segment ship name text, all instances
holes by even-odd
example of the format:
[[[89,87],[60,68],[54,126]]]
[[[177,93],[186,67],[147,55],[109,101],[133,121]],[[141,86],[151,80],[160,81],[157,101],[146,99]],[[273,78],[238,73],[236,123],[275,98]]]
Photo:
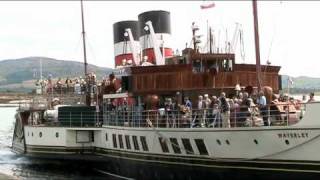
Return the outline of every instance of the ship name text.
[[[291,132],[289,133],[278,133],[278,138],[308,138],[308,133],[306,132],[301,132],[303,133],[299,132]]]

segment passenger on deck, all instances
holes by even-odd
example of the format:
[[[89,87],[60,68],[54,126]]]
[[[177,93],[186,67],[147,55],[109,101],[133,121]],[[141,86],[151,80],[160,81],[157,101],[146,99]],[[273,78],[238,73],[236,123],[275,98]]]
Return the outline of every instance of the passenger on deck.
[[[250,113],[250,109],[249,109],[251,105],[251,102],[249,98],[249,94],[246,92],[244,92],[243,95],[243,99],[240,105],[239,119],[238,123],[239,122],[237,126],[245,126],[245,122],[248,116],[249,118],[251,114]]]
[[[175,127],[175,112],[174,114],[175,108],[175,104],[173,103],[171,98],[167,98],[165,104],[165,109],[168,120],[167,118],[167,126],[171,124],[172,127]]]
[[[310,92],[309,99],[307,102],[309,103],[312,102],[315,102],[314,95],[313,91],[311,94]]]
[[[203,99],[204,103],[204,113],[206,120],[206,121],[210,120],[211,113],[209,109],[211,105],[211,99],[210,99],[208,94],[205,94],[204,97],[204,101]]]
[[[216,96],[212,96],[211,103],[210,109],[211,107],[212,109],[211,116],[210,120],[209,118],[210,123],[209,127],[220,127],[221,125],[221,117],[219,107],[220,102],[218,98]]]
[[[226,94],[223,92],[222,92],[219,99],[220,99],[220,103],[219,107],[221,111],[222,123],[222,127],[226,128],[230,128],[230,105],[226,98]]]
[[[235,104],[234,99],[229,99],[230,109],[230,127],[234,127],[235,126],[236,116],[235,118],[236,106],[236,102]]]
[[[204,113],[205,103],[203,99],[203,96],[201,95],[199,96],[198,97],[198,111],[197,113],[198,119],[202,128],[203,127],[205,126],[205,115]]]
[[[79,80],[77,79],[75,84],[74,87],[74,91],[76,95],[80,95],[81,93],[81,86]]]
[[[262,116],[264,124],[264,126],[269,126],[270,124],[268,116],[268,110],[266,101],[266,97],[264,96],[264,92],[262,91],[261,90],[258,94],[257,102],[256,102],[258,107],[260,111],[260,115]]]
[[[181,114],[182,114],[181,119],[181,121],[180,126],[186,128],[186,127],[190,127],[190,124],[192,116],[191,112],[192,110],[192,104],[188,97],[185,97],[184,100],[184,105],[180,106]]]

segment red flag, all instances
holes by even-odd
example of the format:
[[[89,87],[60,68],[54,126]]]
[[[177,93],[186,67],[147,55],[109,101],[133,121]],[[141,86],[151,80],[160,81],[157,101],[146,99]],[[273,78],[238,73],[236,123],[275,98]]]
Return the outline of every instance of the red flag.
[[[212,3],[205,5],[201,5],[200,8],[203,9],[207,9],[215,7],[215,3],[213,1]]]

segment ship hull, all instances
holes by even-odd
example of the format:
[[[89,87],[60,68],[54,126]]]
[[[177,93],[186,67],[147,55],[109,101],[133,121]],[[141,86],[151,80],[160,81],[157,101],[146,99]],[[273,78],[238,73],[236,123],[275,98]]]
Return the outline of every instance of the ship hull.
[[[241,179],[250,177],[257,179],[269,179],[273,178],[282,179],[299,179],[303,178],[314,179],[320,179],[320,125],[315,123],[318,121],[316,112],[320,109],[320,105],[307,107],[311,114],[306,114],[305,119],[301,120],[299,124],[292,126],[248,127],[222,128],[159,128],[115,126],[89,127],[30,126],[15,126],[14,141],[21,143],[13,143],[13,149],[21,149],[21,154],[36,158],[41,158],[85,161],[92,168],[102,174],[110,174],[137,179],[207,179],[211,178],[224,179]],[[19,144],[24,148],[14,147]]]
[[[278,179],[320,179],[320,166],[315,167],[294,165],[290,166],[279,166],[278,162],[264,164],[260,162],[259,166],[255,163],[245,163],[241,162],[235,163],[222,162],[218,163],[204,164],[198,166],[192,165],[192,166],[179,162],[164,163],[144,161],[118,157],[109,157],[104,158],[109,162],[96,167],[101,173],[111,173],[123,176],[124,177],[136,179],[170,179],[174,180],[181,179],[229,179],[243,179],[247,178],[254,179],[264,179],[268,180],[273,178]]]
[[[193,158],[175,157],[171,156],[163,157],[155,155],[136,153],[127,153],[122,151],[118,151],[103,149],[97,149],[95,154],[68,154],[36,153],[28,153],[24,154],[31,159],[60,160],[78,162],[81,164],[85,163],[92,170],[102,175],[100,176],[113,176],[119,179],[153,179],[151,180],[160,179],[184,180],[199,179],[245,179],[243,178],[264,179],[268,180],[273,178],[280,179],[320,179],[320,163],[308,161],[290,161],[268,160],[255,160],[247,161],[230,159],[218,160]]]

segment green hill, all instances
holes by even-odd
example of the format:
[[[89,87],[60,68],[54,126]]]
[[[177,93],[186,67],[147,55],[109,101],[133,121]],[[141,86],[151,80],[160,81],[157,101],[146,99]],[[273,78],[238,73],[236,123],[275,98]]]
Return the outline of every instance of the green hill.
[[[316,89],[320,89],[320,78],[308,77],[304,76],[301,76],[297,77],[291,77],[292,81],[293,79],[293,84],[290,86],[293,88]],[[289,76],[285,75],[283,75],[282,78],[282,84],[283,88],[287,88],[288,84],[288,80]]]
[[[42,61],[42,70],[43,78],[47,78],[50,74],[55,79],[59,78],[74,77],[84,76],[84,67],[83,63],[74,61],[64,60],[59,60],[51,58],[43,57],[28,57],[24,58],[5,60],[0,61],[0,91],[29,92],[34,88],[34,84],[35,80],[40,78],[40,58]],[[320,78],[314,78],[303,76],[298,77],[292,77],[293,84],[290,91],[293,93],[301,93],[315,91],[320,91]],[[88,65],[88,72],[95,72],[99,80],[104,76],[110,73],[114,69],[108,68],[100,67],[93,65]],[[288,76],[283,74],[282,79],[282,85],[284,92],[287,87],[288,83]]]
[[[26,81],[40,78],[40,58],[42,62],[42,74],[45,79],[50,75],[54,78],[62,77],[61,78],[80,76],[83,76],[84,72],[84,67],[83,63],[79,62],[63,60],[59,60],[50,58],[40,57],[28,57],[26,58],[6,60],[0,61],[0,85],[18,84]],[[88,72],[95,72],[98,78],[100,78],[113,70],[110,68],[105,68],[92,65],[88,65]]]

